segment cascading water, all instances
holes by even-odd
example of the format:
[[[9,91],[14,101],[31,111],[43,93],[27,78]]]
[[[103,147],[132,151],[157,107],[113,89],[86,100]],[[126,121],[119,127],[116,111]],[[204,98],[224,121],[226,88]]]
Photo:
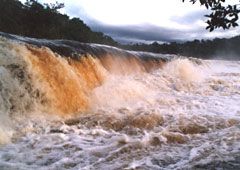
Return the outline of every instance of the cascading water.
[[[126,51],[107,46],[92,44],[85,44],[71,41],[57,40],[53,41],[32,39],[1,33],[0,42],[0,169],[104,169],[208,169],[220,168],[231,169],[240,168],[240,62],[226,61],[188,59],[181,57],[149,53]]]

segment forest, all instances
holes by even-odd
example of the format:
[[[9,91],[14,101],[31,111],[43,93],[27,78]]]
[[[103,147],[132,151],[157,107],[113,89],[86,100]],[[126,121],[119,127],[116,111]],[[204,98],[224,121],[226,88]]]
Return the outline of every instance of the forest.
[[[83,21],[78,18],[71,18],[68,16],[60,13],[58,10],[64,7],[64,4],[60,3],[50,4],[42,4],[35,0],[27,0],[24,4],[17,0],[0,0],[0,31],[13,34],[37,38],[56,39],[65,39],[74,40],[82,42],[88,42],[104,44],[113,45],[117,44],[112,38],[100,32],[95,32],[90,29]]]
[[[121,48],[138,51],[144,51],[157,53],[170,54],[182,55],[185,56],[201,58],[215,58],[236,59],[240,59],[240,46],[239,48],[240,40],[240,36],[234,36],[236,37],[228,38],[216,38],[212,40],[199,40],[189,41],[182,43],[178,43],[174,42],[161,44],[154,42],[151,44],[140,44],[142,43],[127,45],[121,45]]]

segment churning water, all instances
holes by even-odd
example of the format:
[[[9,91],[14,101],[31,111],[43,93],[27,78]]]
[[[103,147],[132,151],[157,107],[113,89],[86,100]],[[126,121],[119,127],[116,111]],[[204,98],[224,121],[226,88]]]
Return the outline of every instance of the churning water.
[[[0,169],[22,170],[33,169],[47,170],[70,169],[207,169],[240,169],[240,62],[233,61],[188,59],[181,57],[132,52],[94,44],[83,44],[67,41],[54,41],[30,39],[3,34],[0,38]]]

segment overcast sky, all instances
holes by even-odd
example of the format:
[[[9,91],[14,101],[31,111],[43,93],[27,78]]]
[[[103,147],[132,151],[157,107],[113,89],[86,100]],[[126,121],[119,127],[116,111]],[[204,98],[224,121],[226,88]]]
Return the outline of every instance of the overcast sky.
[[[62,2],[65,4],[65,8],[61,12],[73,17],[78,17],[82,20],[95,31],[100,31],[123,43],[138,42],[143,42],[150,43],[154,41],[162,42],[181,41],[219,37],[230,37],[240,34],[240,27],[226,31],[220,29],[211,33],[205,30],[206,25],[205,23],[206,19],[204,15],[210,13],[202,6],[201,8],[199,4],[193,5],[186,0],[186,2],[182,4],[182,0],[58,0],[58,2]],[[42,2],[54,3],[57,0],[38,0]],[[228,2],[234,3],[234,2],[238,3],[238,0],[225,0]]]

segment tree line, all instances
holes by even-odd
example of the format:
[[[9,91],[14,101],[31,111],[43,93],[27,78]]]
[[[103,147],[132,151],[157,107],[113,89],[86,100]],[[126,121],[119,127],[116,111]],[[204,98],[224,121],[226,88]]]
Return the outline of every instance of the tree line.
[[[154,42],[151,44],[140,44],[142,43],[127,45],[121,45],[121,48],[128,49],[126,50],[142,51],[167,54],[172,54],[201,58],[214,58],[216,57],[228,59],[240,59],[240,36],[236,36],[232,38],[216,38],[212,40],[199,40],[189,41],[182,43],[176,43],[176,42],[160,44],[156,42]]]
[[[68,16],[60,13],[57,11],[65,6],[61,3],[49,4],[42,4],[35,0],[27,0],[24,4],[17,0],[0,0],[0,31],[19,35],[37,38],[56,39],[65,39],[74,40],[82,42],[88,42],[104,44],[113,45],[117,44],[112,38],[100,32],[95,32],[90,29],[83,21],[78,18],[71,18]]]

